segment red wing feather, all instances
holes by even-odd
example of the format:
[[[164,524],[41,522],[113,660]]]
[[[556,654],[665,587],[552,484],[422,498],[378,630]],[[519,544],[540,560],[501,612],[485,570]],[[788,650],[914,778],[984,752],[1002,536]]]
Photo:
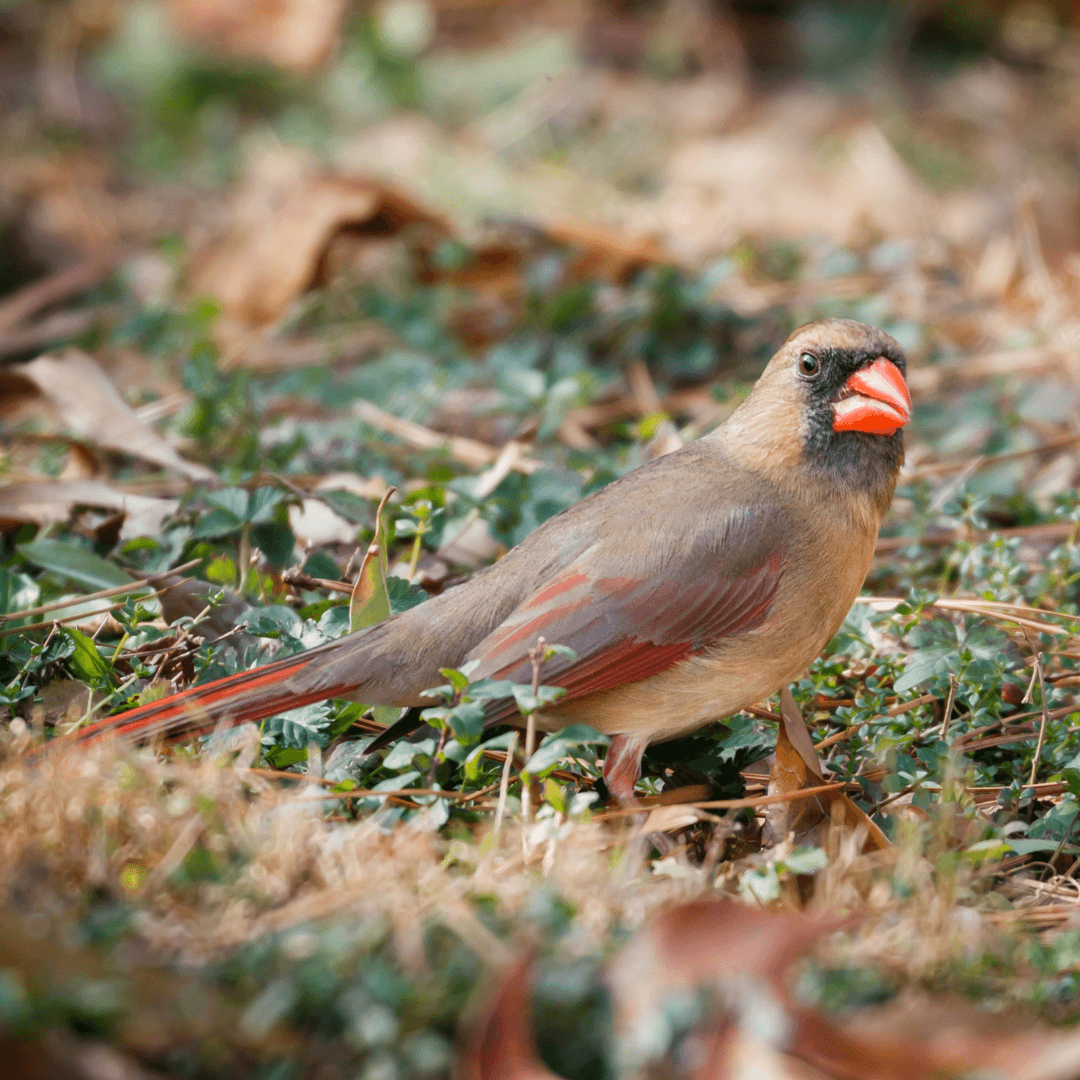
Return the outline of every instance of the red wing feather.
[[[481,663],[474,676],[528,682],[532,675],[528,653],[541,635],[547,643],[567,645],[576,652],[576,660],[557,656],[546,663],[542,673],[544,684],[562,686],[569,700],[651,677],[724,638],[752,630],[764,622],[783,573],[783,553],[778,547],[758,564],[739,576],[727,577],[705,573],[691,573],[684,582],[669,576],[640,581],[627,577],[591,578],[576,566],[525,601],[473,654]],[[511,719],[515,712],[511,703],[492,703],[489,722]]]

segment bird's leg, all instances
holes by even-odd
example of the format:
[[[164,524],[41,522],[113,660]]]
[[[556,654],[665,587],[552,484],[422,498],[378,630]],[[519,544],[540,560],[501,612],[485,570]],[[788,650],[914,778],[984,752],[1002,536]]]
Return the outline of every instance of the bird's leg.
[[[620,734],[613,737],[605,758],[603,770],[603,778],[609,791],[624,809],[638,808],[639,804],[634,794],[634,787],[640,774],[640,763],[647,744],[647,739],[628,735]]]
[[[624,809],[642,809],[634,793],[634,788],[640,773],[641,760],[648,741],[642,737],[620,734],[613,737],[605,757],[603,772],[603,778],[609,791]],[[675,849],[671,839],[663,833],[654,833],[647,838],[663,856]]]

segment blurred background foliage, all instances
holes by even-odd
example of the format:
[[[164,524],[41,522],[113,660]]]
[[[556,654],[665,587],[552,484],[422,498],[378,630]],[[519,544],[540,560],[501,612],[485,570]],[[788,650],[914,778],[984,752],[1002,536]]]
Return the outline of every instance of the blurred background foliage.
[[[890,1037],[910,1036],[900,1005],[913,986],[954,989],[1001,1015],[1075,1020],[1080,759],[1077,681],[1080,280],[1080,36],[1074,3],[1033,0],[790,0],[386,0],[4,0],[0,15],[0,728],[0,1052],[29,1076],[410,1077],[496,1075],[467,1033],[491,996],[491,972],[524,946],[536,954],[529,1012],[543,1060],[562,1077],[690,1076],[711,998],[673,995],[635,1014],[643,1042],[617,1038],[619,982],[611,964],[663,904],[718,893],[783,907],[862,914],[855,927],[797,968],[789,1014],[892,1003]],[[737,404],[792,327],[831,314],[884,326],[909,352],[915,409],[905,470],[867,585],[870,594],[794,692],[832,773],[903,855],[875,872],[816,834],[796,849],[765,845],[753,809],[673,825],[684,855],[627,869],[641,854],[597,814],[600,740],[580,729],[541,745],[530,868],[492,843],[489,825],[509,739],[476,725],[481,686],[448,685],[439,726],[378,756],[364,751],[385,716],[343,703],[321,703],[159,758],[134,751],[38,767],[21,756],[48,732],[341,635],[357,622],[347,599],[364,549],[377,538],[385,555],[367,622],[450,587],[600,484],[715,427]],[[640,795],[727,799],[765,791],[777,717],[759,709],[649,753]],[[133,588],[103,610],[85,596],[170,571],[180,575],[169,592]],[[376,506],[390,485],[398,489],[377,535]],[[517,831],[522,793],[516,774],[507,805]],[[364,795],[420,787],[457,797]],[[742,998],[744,1036],[762,1009]]]

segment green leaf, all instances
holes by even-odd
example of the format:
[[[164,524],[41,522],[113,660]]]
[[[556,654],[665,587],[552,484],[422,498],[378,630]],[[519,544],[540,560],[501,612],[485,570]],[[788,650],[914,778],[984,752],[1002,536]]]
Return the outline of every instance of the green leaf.
[[[1074,766],[1070,766],[1062,769],[1062,779],[1075,799],[1080,799],[1080,769]]]
[[[8,571],[0,566],[0,614],[10,615],[15,612],[29,609],[37,605],[40,591],[36,583],[27,575]]]
[[[530,686],[514,683],[512,692],[521,714],[526,715],[539,709],[563,696],[566,691],[562,688],[550,686],[538,686],[535,696]]]
[[[565,815],[567,806],[564,789],[554,780],[549,778],[545,781],[543,798],[545,802],[552,806],[557,812]]]
[[[283,567],[288,563],[295,546],[295,537],[289,524],[270,522],[254,525],[251,530],[251,538],[253,545],[261,551],[272,565]]]
[[[449,719],[452,731],[456,738],[464,745],[469,745],[479,739],[483,735],[485,714],[483,702],[466,700],[451,709]]]
[[[368,500],[363,499],[351,491],[340,489],[332,489],[313,493],[313,495],[334,511],[351,523],[358,525],[363,525],[370,521],[373,513],[372,508]]]
[[[238,524],[244,521],[247,516],[249,497],[246,489],[235,487],[226,487],[218,490],[209,492],[204,496],[204,500],[208,505],[219,509],[232,517]]]
[[[469,687],[469,696],[476,700],[495,700],[512,697],[514,692],[515,683],[508,680],[494,680],[484,679],[471,683]]]
[[[242,519],[225,508],[216,508],[201,517],[196,523],[192,531],[192,536],[197,539],[210,539],[223,537],[239,530],[243,524]]]
[[[798,875],[815,873],[825,869],[828,865],[828,856],[824,850],[813,846],[800,846],[792,851],[790,855],[783,860],[784,867],[791,873]]]
[[[1024,855],[1056,851],[1060,842],[1052,839],[1020,838],[1008,838],[1002,842],[1017,855]],[[1075,845],[1068,844],[1062,849],[1072,854],[1078,850]]]
[[[317,627],[327,640],[338,638],[349,632],[349,615],[347,605],[339,605],[327,609],[318,620]]]
[[[102,590],[124,585],[134,584],[135,580],[118,567],[95,554],[75,544],[58,540],[44,539],[27,542],[16,546],[19,553],[30,562],[47,570],[57,573],[94,591]]]
[[[899,693],[914,687],[938,674],[947,674],[951,667],[959,667],[959,656],[956,649],[945,645],[932,645],[920,650],[908,658],[903,674],[895,681],[894,688]]]
[[[63,632],[75,646],[68,662],[74,673],[80,678],[88,682],[110,681],[110,666],[99,653],[96,645],[89,637],[78,630],[70,627],[64,627]]]
[[[577,747],[588,745],[608,745],[611,739],[587,725],[575,724],[549,735],[525,765],[524,771],[533,775],[539,774],[555,766]]]
[[[477,746],[470,751],[464,762],[465,773],[468,780],[473,781],[477,779],[482,761],[482,755],[485,750],[508,749],[510,742],[518,733],[511,731],[502,734]]]
[[[391,612],[396,615],[422,603],[428,599],[428,593],[418,586],[413,585],[405,579],[393,576],[389,576],[386,582]]]
[[[468,678],[464,673],[452,668],[440,668],[439,671],[450,683],[456,691],[463,691],[468,685]]]
[[[421,714],[421,719],[432,724],[448,724],[455,737],[464,745],[469,745],[479,739],[483,732],[485,712],[483,702],[467,699],[452,708],[438,707],[427,709]]]
[[[284,605],[275,605],[254,609],[239,618],[237,625],[245,629],[253,635],[274,638],[299,638],[303,630],[303,621],[294,610]]]
[[[545,647],[544,656],[545,661],[557,655],[576,661],[577,657],[576,651],[569,646],[558,644],[553,644]]]
[[[276,517],[276,508],[285,498],[285,492],[272,486],[266,486],[258,489],[251,493],[246,510],[246,520],[254,524],[264,524],[274,521]]]
[[[263,730],[264,744],[268,737],[284,746],[297,749],[306,748],[309,743],[325,744],[327,732],[331,722],[329,715],[332,707],[330,702],[323,701],[293,709],[267,721]]]

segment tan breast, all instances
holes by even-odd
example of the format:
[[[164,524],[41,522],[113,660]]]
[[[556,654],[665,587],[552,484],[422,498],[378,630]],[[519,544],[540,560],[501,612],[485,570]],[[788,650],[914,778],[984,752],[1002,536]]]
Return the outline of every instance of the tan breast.
[[[578,699],[547,713],[540,725],[551,731],[571,723],[586,723],[606,733],[646,735],[652,743],[682,735],[763,700],[803,673],[840,627],[862,585],[873,554],[878,525],[877,513],[869,506],[837,508],[832,516],[820,503],[809,511],[815,520],[790,534],[800,538],[801,550],[788,552],[783,579],[766,622],[755,630],[733,636],[649,679]]]

